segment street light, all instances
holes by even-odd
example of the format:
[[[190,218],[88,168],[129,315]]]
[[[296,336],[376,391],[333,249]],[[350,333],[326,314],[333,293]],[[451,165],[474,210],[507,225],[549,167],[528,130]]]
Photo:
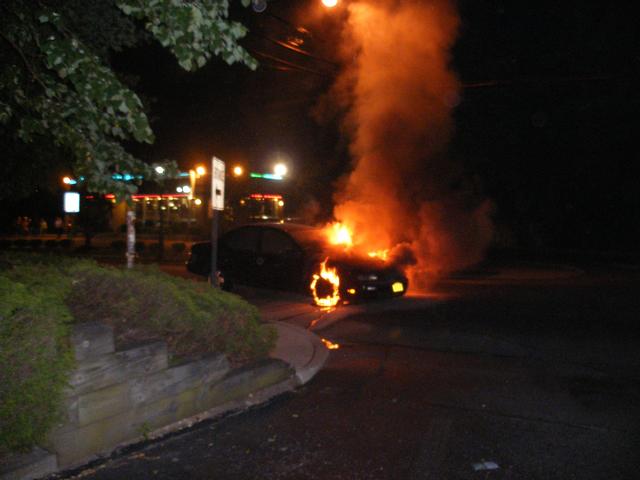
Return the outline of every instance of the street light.
[[[201,165],[198,165],[194,168],[189,170],[189,177],[190,181],[189,185],[184,185],[180,188],[183,193],[187,194],[189,217],[188,228],[190,228],[193,221],[197,223],[196,214],[193,207],[201,205],[202,201],[195,197],[197,184],[197,180],[207,174],[207,170],[205,166]]]
[[[331,8],[335,7],[338,3],[338,0],[322,0],[323,5],[326,7]]]
[[[194,194],[196,190],[196,180],[206,174],[206,168],[201,165],[197,165],[194,169],[190,169],[189,172],[190,181],[190,185],[182,188],[182,191],[189,194],[188,198],[191,202],[194,198]]]
[[[274,167],[274,173],[276,176],[283,177],[287,174],[288,170],[287,166],[283,163],[277,163]]]
[[[239,165],[235,165],[237,166],[234,166],[232,171],[234,176],[237,177],[239,177],[243,175],[244,171],[243,167]]]
[[[264,12],[266,10],[267,6],[267,1],[265,0],[252,0],[252,7],[255,12],[260,13]]]

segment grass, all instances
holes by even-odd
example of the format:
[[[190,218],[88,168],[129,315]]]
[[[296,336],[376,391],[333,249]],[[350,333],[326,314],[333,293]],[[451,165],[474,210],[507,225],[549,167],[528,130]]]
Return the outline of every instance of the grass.
[[[24,450],[41,441],[58,417],[60,402],[68,373],[73,366],[72,354],[68,341],[68,334],[72,316],[62,300],[67,287],[56,272],[44,272],[37,268],[27,267],[18,271],[0,270],[0,451],[17,451]]]

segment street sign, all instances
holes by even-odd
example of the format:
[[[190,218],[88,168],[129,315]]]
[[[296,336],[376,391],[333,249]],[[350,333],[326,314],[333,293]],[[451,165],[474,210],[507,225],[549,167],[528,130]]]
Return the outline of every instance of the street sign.
[[[79,213],[80,209],[80,194],[76,192],[64,192],[64,213]]]
[[[216,157],[212,157],[211,176],[212,180],[211,197],[211,204],[213,209],[221,211],[224,210],[224,199],[225,177],[225,166],[224,162]]]

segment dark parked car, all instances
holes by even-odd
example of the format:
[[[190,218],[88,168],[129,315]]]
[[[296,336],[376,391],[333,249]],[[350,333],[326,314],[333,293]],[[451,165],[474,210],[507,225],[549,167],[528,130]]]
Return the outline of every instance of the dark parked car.
[[[328,258],[327,267],[335,268],[340,278],[339,294],[344,302],[363,298],[396,296],[403,295],[407,288],[407,278],[399,269],[379,259],[350,255],[329,246],[322,229],[296,224],[256,224],[235,228],[219,238],[217,266],[225,289],[231,290],[237,284],[310,293],[310,285],[314,274],[320,270],[320,264]],[[190,272],[206,276],[210,271],[211,246],[208,241],[192,245],[187,267]],[[331,292],[332,285],[320,280],[317,287],[318,295],[322,297]]]

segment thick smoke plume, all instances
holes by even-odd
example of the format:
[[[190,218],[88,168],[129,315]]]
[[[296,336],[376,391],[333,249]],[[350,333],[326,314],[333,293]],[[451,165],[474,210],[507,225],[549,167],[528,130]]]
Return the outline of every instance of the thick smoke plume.
[[[375,250],[391,248],[391,258],[408,266],[413,286],[424,286],[431,278],[478,262],[491,238],[490,205],[478,199],[460,167],[446,157],[446,146],[453,133],[452,111],[458,101],[460,84],[449,67],[451,49],[460,22],[451,3],[445,0],[387,0],[354,3],[350,5],[342,42],[345,68],[332,90],[332,96],[346,109],[345,126],[352,140],[351,151],[354,161],[353,170],[342,182],[336,197],[335,217],[355,231],[355,241]]]

